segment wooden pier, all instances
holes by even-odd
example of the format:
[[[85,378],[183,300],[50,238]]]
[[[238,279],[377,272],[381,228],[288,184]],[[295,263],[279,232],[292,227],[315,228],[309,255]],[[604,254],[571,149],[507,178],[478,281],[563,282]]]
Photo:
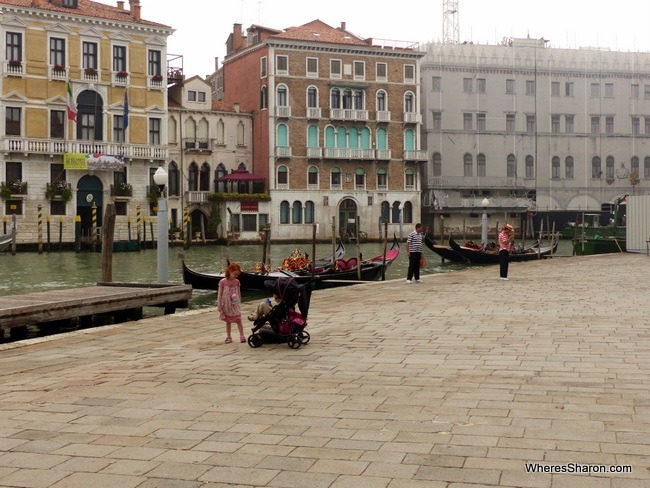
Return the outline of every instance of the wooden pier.
[[[12,336],[25,334],[27,325],[35,325],[40,327],[57,326],[78,318],[81,327],[92,325],[93,317],[99,315],[112,315],[114,324],[130,320],[136,320],[142,317],[142,308],[146,306],[164,307],[165,314],[174,313],[177,308],[187,308],[193,289],[186,285],[144,284],[123,283],[98,283],[96,286],[38,292],[9,296],[0,296],[0,331],[9,330]]]

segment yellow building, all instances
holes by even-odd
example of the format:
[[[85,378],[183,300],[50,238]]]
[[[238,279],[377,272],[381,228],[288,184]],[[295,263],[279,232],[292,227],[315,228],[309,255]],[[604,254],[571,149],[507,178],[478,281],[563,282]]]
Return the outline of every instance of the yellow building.
[[[133,238],[138,207],[144,219],[151,214],[148,195],[154,171],[167,160],[167,38],[174,32],[170,27],[142,19],[140,0],[120,1],[114,6],[88,0],[0,0],[0,39],[4,41],[0,82],[0,108],[6,117],[0,119],[0,211],[3,221],[0,233],[9,232],[15,214],[18,243],[37,243],[39,213],[44,223],[48,216],[54,224],[52,240],[58,242],[59,221],[63,224],[62,242],[72,242],[75,238],[75,217],[80,216],[83,236],[89,236],[94,226],[100,227],[105,204],[114,201],[117,213],[115,240],[127,239],[127,220],[133,220]]]

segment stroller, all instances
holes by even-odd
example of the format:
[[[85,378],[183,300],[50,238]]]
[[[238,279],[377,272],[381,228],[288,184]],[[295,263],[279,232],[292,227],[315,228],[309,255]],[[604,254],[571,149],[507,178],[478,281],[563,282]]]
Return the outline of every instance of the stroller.
[[[286,342],[292,348],[297,349],[310,341],[310,334],[304,330],[307,324],[307,318],[312,286],[311,282],[301,285],[291,278],[282,277],[277,280],[267,280],[263,285],[280,299],[279,303],[266,314],[260,317],[253,322],[252,334],[248,337],[248,343],[250,347],[256,348],[261,346],[265,343],[275,343]]]

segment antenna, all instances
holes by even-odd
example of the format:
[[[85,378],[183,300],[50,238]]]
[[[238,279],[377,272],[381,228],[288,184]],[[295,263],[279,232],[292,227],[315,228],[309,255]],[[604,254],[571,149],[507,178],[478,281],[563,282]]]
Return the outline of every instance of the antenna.
[[[443,43],[448,43],[455,44],[459,43],[459,0],[443,0]]]

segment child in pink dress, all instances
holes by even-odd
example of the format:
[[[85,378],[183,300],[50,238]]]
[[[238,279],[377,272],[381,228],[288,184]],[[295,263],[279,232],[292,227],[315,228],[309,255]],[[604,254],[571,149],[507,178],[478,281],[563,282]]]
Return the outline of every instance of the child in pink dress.
[[[220,280],[218,285],[217,306],[221,320],[225,321],[227,336],[224,343],[232,343],[231,330],[232,323],[236,323],[240,334],[240,342],[245,343],[246,339],[244,335],[241,314],[241,300],[240,283],[238,279],[241,269],[239,265],[235,263],[231,263],[226,270],[224,278]]]

